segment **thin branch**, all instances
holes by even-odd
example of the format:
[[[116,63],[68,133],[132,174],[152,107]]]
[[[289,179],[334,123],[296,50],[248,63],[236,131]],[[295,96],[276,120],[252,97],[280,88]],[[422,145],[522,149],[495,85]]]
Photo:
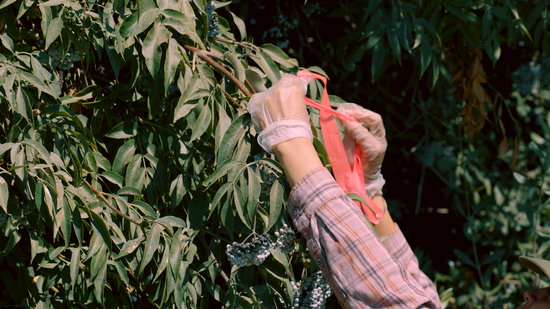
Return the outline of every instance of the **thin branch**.
[[[232,97],[220,86],[220,84],[217,85],[217,86],[237,107],[244,109],[245,108],[241,105]]]
[[[102,194],[93,187],[84,179],[83,180],[89,187],[93,192],[95,194],[105,203],[116,213],[120,216],[125,218],[130,221],[138,225],[142,225],[142,222],[136,220],[123,213],[119,210],[114,207]]]
[[[238,79],[226,69],[224,68],[219,64],[210,58],[206,52],[199,49],[188,45],[182,44],[183,47],[188,50],[192,52],[211,65],[230,78],[239,88],[245,95],[249,97],[251,96],[250,92],[246,89],[242,83],[240,83]]]
[[[246,85],[250,88],[253,93],[256,94],[257,92],[252,85],[248,80],[249,79],[245,79],[245,81]]]
[[[210,248],[206,242],[203,235],[201,234],[199,234],[200,238],[200,240],[205,247],[205,248],[208,252],[213,260],[214,260],[216,265],[219,269],[221,274],[225,281],[228,286],[229,286],[229,278],[222,269],[221,266],[216,258],[210,249]]]

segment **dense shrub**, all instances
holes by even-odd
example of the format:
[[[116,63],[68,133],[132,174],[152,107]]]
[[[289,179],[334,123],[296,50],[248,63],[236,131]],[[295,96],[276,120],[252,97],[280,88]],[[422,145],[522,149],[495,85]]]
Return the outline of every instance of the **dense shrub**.
[[[550,163],[549,68],[548,5],[543,1],[393,1],[269,2],[151,1],[4,0],[0,5],[0,197],[2,232],[0,239],[0,287],[3,292],[0,305],[11,307],[196,307],[290,307],[311,298],[304,287],[318,275],[302,238],[294,244],[275,245],[292,225],[284,207],[289,190],[280,164],[258,146],[246,107],[250,94],[270,86],[285,72],[296,73],[302,66],[329,77],[333,103],[354,101],[383,114],[390,146],[383,171],[388,182],[384,190],[389,207],[415,249],[425,272],[435,278],[444,302],[455,308],[510,307],[522,300],[520,291],[547,283],[520,267],[516,257],[521,254],[550,258],[548,241],[550,235],[547,175]],[[259,254],[251,259],[253,266],[238,267],[230,255],[242,249]],[[318,100],[320,83],[313,81],[308,96]],[[317,125],[316,112],[312,111],[312,124]],[[324,161],[321,142],[317,148]]]

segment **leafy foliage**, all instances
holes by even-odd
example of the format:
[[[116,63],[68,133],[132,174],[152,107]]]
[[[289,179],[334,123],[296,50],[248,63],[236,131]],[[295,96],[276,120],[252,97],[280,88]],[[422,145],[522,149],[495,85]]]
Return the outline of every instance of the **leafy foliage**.
[[[252,1],[240,2],[148,0],[86,2],[69,0],[32,1],[6,0],[0,3],[0,160],[0,286],[4,289],[1,306],[40,307],[82,306],[87,307],[202,307],[217,306],[285,308],[297,305],[295,283],[317,274],[303,240],[283,239],[291,220],[284,207],[289,187],[282,175],[282,166],[259,148],[245,105],[252,92],[265,90],[285,73],[297,73],[300,65],[310,64],[309,70],[331,77],[329,88],[351,101],[360,102],[383,115],[390,146],[384,170],[388,207],[406,233],[411,232],[410,242],[423,247],[416,251],[424,271],[435,276],[443,302],[454,308],[503,307],[520,302],[525,288],[550,284],[522,268],[516,258],[521,254],[549,258],[548,189],[550,122],[549,69],[550,39],[546,35],[548,4],[544,1],[406,1],[274,2]],[[245,242],[261,233],[284,247],[271,246],[265,261],[257,266],[232,267],[225,252],[228,244]],[[445,211],[458,218],[458,231],[442,225],[455,247],[441,259],[449,268],[435,273],[428,263],[434,243],[422,246],[423,235],[432,235]],[[311,110],[316,147],[323,163],[328,164],[318,126],[318,112]],[[443,211],[424,229],[410,219],[415,201],[414,218]],[[314,81],[309,85],[309,97],[319,100],[322,86]],[[517,69],[509,55],[520,49],[524,64]],[[253,12],[272,9],[273,19],[260,20]],[[442,208],[426,201],[427,183],[438,204],[445,202]],[[412,200],[400,192],[417,191]],[[334,106],[345,101],[331,95]],[[251,39],[267,41],[258,47]]]

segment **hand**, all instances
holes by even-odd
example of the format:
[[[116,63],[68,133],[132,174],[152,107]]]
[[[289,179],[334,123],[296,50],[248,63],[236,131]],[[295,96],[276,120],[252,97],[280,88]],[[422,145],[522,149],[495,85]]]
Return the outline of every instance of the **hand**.
[[[352,103],[342,103],[338,109],[338,111],[349,116],[356,118],[359,122],[348,121],[340,119],[344,127],[345,131],[344,145],[349,162],[353,165],[355,154],[355,144],[359,145],[361,152],[361,159],[367,194],[371,198],[378,194],[382,194],[382,187],[386,183],[381,173],[381,168],[387,145],[383,123],[382,119],[380,115]]]
[[[299,137],[308,137],[311,141],[313,137],[309,123],[309,118],[306,106],[304,100],[307,85],[309,81],[305,78],[299,78],[290,74],[285,74],[278,82],[266,91],[253,95],[248,105],[248,110],[251,114],[254,125],[259,132],[258,139],[259,144],[268,152],[272,152],[272,147],[282,142]]]

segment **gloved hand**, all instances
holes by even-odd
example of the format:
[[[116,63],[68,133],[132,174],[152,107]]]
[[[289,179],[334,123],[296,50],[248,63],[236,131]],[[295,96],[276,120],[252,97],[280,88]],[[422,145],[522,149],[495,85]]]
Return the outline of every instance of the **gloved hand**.
[[[359,145],[361,152],[361,159],[365,183],[366,194],[371,198],[378,194],[382,194],[382,187],[386,183],[381,173],[381,168],[387,145],[383,123],[381,116],[354,103],[344,103],[339,106],[338,111],[349,116],[356,118],[359,122],[348,121],[340,118],[345,130],[344,146],[350,164],[353,164],[355,156],[355,144]]]
[[[248,110],[251,115],[254,126],[258,132],[258,142],[265,151],[272,153],[272,147],[282,142],[299,137],[307,137],[313,141],[313,136],[309,122],[309,118],[304,98],[309,80],[309,78],[298,78],[294,75],[290,74],[284,74],[280,80],[266,91],[253,95],[248,104]]]

